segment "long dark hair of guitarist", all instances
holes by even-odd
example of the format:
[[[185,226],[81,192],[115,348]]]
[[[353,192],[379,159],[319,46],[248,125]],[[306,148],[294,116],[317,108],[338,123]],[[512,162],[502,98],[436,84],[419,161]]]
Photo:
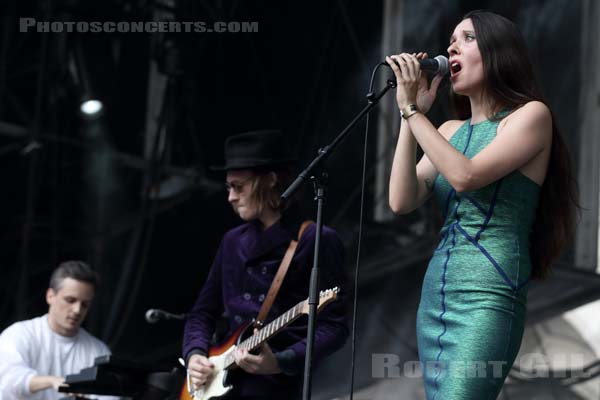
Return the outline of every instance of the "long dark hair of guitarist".
[[[307,320],[304,314],[304,301],[307,296],[314,244],[315,224],[303,224],[293,207],[279,202],[279,196],[285,186],[294,157],[288,145],[290,141],[279,131],[265,130],[245,133],[228,138],[225,144],[225,165],[219,168],[226,172],[227,200],[244,223],[228,231],[224,236],[216,254],[208,276],[188,317],[185,327],[183,347],[189,378],[181,396],[202,400],[220,396],[238,399],[272,399],[293,398],[299,395],[306,347],[305,337]],[[321,301],[322,310],[318,314],[313,355],[315,363],[342,347],[348,335],[343,294],[343,268],[344,250],[336,231],[324,226],[320,264],[322,289],[342,286],[342,291],[330,290],[322,292]],[[270,304],[270,288],[286,253],[291,251],[293,256],[278,292],[262,325],[250,325],[250,337],[242,341],[241,333],[259,314],[264,303]],[[228,323],[228,339],[216,347],[211,341],[217,321],[222,318]],[[295,249],[290,246],[291,240],[298,240]],[[299,230],[300,226],[306,227],[302,234]],[[337,297],[337,301],[327,304]]]

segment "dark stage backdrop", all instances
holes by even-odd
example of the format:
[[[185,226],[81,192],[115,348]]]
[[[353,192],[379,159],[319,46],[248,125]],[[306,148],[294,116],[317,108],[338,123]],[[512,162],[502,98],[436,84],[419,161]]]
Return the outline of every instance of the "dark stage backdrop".
[[[102,274],[102,285],[86,326],[109,342],[116,354],[133,359],[171,363],[178,357],[183,324],[169,321],[150,326],[144,319],[145,309],[158,307],[181,314],[189,309],[201,287],[223,232],[239,223],[226,201],[222,175],[207,168],[221,163],[225,137],[251,129],[282,128],[304,161],[315,155],[318,147],[329,142],[364,105],[371,69],[379,61],[381,6],[380,2],[291,2],[269,1],[208,2],[182,1],[161,3],[126,1],[31,1],[6,4],[2,67],[5,74],[0,114],[12,131],[2,137],[1,171],[5,184],[2,199],[1,293],[0,328],[18,319],[35,316],[45,311],[44,294],[50,272],[61,260],[79,258],[87,261]],[[151,19],[154,12],[170,12],[174,21],[246,21],[256,23],[257,33],[57,33],[19,32],[19,17],[32,17],[39,21],[134,21]],[[172,196],[159,201],[147,200],[147,177],[164,182],[178,175],[142,166],[147,137],[146,115],[150,102],[164,104],[168,137],[163,164],[184,168],[195,176]],[[356,211],[356,196],[344,216],[338,212],[359,182],[362,132],[358,129],[330,160],[331,185],[325,219],[342,221]],[[105,102],[104,114],[97,120],[82,119],[77,109],[82,90],[82,75],[86,76],[94,93]],[[149,91],[150,62],[155,60],[160,71],[173,77],[164,99]],[[302,205],[312,214],[313,206],[309,187]]]
[[[161,2],[116,0],[94,1],[6,1],[2,6],[0,79],[0,173],[3,191],[0,200],[0,330],[20,319],[33,317],[46,311],[44,295],[51,270],[63,259],[85,259],[102,274],[102,285],[87,323],[88,329],[108,342],[116,355],[139,361],[174,365],[179,354],[183,324],[173,320],[151,325],[143,320],[146,309],[158,308],[184,314],[192,305],[208,271],[223,232],[239,223],[226,202],[222,176],[207,167],[220,164],[225,137],[251,129],[282,128],[306,163],[320,147],[332,140],[364,105],[372,68],[381,60],[382,2],[350,0],[318,1],[185,1]],[[366,218],[360,286],[364,300],[359,317],[359,387],[371,382],[370,353],[382,350],[415,358],[414,315],[421,276],[437,234],[437,214],[429,203],[424,210],[383,224],[371,221],[375,129],[372,125],[367,156],[370,173],[367,185]],[[557,51],[563,59],[579,59],[579,47],[571,30],[580,13],[579,2],[501,1],[455,1],[441,2],[405,2],[405,41],[410,48],[444,55],[450,31],[467,10],[488,6],[521,24],[540,70],[540,78],[573,152],[577,147],[577,103],[579,78],[577,66],[553,63]],[[362,122],[329,160],[330,187],[324,220],[338,230],[347,248],[347,271],[352,279],[357,246],[357,229],[364,126]],[[19,32],[19,17],[51,21],[149,21],[155,13],[171,14],[174,21],[256,21],[259,31],[244,33],[55,33]],[[349,347],[325,365],[316,390],[333,395],[344,393],[349,371]],[[146,116],[152,104],[163,105],[167,135],[158,161],[153,164],[145,151],[154,136]],[[102,98],[106,107],[100,119],[87,120],[78,115],[78,102],[86,90]],[[167,95],[151,90],[151,61],[171,77]],[[430,116],[438,124],[449,117],[446,100],[447,81]],[[314,210],[310,187],[306,188],[302,205],[309,214]],[[165,182],[160,201],[147,189]],[[431,16],[435,16],[436,29],[426,28]],[[421,32],[439,32],[424,40]],[[384,349],[371,343],[391,344]],[[564,259],[568,265],[572,257],[568,252]]]

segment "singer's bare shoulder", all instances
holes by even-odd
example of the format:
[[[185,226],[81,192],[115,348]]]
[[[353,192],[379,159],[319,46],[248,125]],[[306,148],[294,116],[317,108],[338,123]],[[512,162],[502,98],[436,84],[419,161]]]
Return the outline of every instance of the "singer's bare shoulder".
[[[440,125],[438,130],[443,137],[449,142],[452,137],[467,120],[449,120]]]
[[[536,129],[547,141],[552,132],[552,115],[547,105],[540,101],[529,101],[508,114],[501,122],[498,127],[498,134],[501,135],[506,131],[511,129],[510,125],[526,125],[541,126],[543,129]]]

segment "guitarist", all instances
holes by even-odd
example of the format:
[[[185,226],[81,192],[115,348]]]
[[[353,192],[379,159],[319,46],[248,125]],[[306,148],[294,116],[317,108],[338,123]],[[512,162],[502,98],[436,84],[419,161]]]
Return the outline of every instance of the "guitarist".
[[[292,238],[297,239],[302,219],[298,217],[293,204],[282,204],[279,197],[290,181],[293,158],[289,145],[290,139],[275,129],[249,132],[229,137],[225,144],[225,166],[217,168],[226,171],[226,185],[229,201],[234,211],[245,222],[224,235],[207,279],[188,317],[184,330],[183,354],[193,386],[197,388],[210,379],[214,366],[207,357],[211,338],[215,330],[216,321],[222,317],[228,321],[230,335],[239,327],[257,316]],[[307,317],[303,316],[260,347],[257,355],[238,348],[234,353],[237,370],[229,374],[229,382],[234,388],[225,397],[229,399],[270,399],[295,398],[300,394],[306,344]],[[307,297],[314,250],[315,224],[310,224],[300,238],[288,270],[264,325]],[[342,347],[348,335],[344,300],[339,300],[324,308],[317,318],[313,355],[314,363]],[[342,243],[334,230],[325,226],[322,233],[320,265],[320,289],[336,286],[343,287],[343,271],[344,251]]]

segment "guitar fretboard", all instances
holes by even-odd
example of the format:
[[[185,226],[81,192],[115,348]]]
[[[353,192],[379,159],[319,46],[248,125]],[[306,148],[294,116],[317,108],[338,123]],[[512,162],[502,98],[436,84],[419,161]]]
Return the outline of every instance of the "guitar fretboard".
[[[238,347],[251,351],[255,349],[278,332],[284,327],[299,317],[302,313],[303,305],[306,301],[302,301],[274,320],[265,326],[260,330],[240,343]],[[233,352],[231,352],[225,357],[224,368],[227,368],[235,363]]]

